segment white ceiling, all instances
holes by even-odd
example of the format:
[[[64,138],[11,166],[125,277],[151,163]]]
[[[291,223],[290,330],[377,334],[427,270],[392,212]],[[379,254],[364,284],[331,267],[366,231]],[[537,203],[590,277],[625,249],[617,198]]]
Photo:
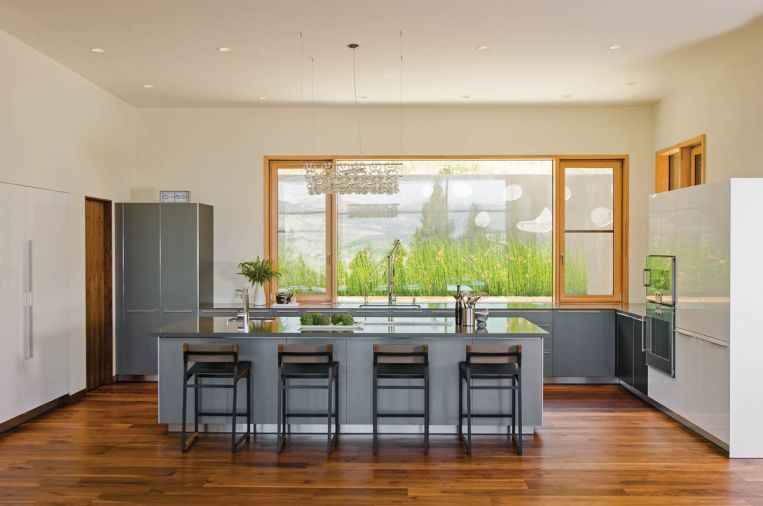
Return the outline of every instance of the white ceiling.
[[[314,103],[336,104],[352,102],[352,52],[344,46],[352,41],[361,44],[357,52],[358,94],[368,96],[367,103],[398,103],[400,91],[400,29],[403,33],[404,70],[403,95],[404,103],[649,103],[661,97],[671,84],[652,65],[680,49],[734,29],[763,14],[762,0],[0,0],[0,27],[136,107],[258,106],[263,104]],[[218,53],[220,46],[233,48],[229,54]],[[90,52],[93,47],[104,48],[103,55]],[[478,45],[489,45],[489,51],[476,51]],[[612,44],[622,45],[621,50],[608,50]]]

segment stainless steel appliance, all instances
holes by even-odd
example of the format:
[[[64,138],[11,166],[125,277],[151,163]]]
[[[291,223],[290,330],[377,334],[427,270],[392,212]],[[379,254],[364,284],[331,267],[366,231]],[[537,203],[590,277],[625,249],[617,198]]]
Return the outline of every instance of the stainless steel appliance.
[[[676,260],[675,256],[659,255],[648,255],[646,262],[646,267],[644,271],[644,284],[646,291],[647,306],[643,348],[646,353],[646,361],[648,366],[671,377],[675,376],[675,324]]]

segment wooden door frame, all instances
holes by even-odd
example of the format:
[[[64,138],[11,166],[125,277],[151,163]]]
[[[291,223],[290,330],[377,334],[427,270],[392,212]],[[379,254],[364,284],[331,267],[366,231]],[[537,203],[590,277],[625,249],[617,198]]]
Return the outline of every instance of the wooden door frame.
[[[113,311],[114,305],[113,280],[113,204],[111,200],[95,197],[85,196],[85,262],[87,262],[87,232],[88,228],[87,221],[87,202],[93,202],[101,205],[104,211],[104,229],[103,233],[104,241],[103,248],[105,295],[104,305],[105,333],[109,338],[104,339],[105,355],[99,367],[101,368],[99,376],[100,383],[96,385],[90,385],[91,374],[89,357],[90,347],[86,337],[86,388],[90,390],[104,384],[113,383],[114,335],[114,316]],[[87,310],[87,266],[85,270],[86,298],[86,312]],[[86,336],[88,330],[86,317]]]
[[[576,155],[557,157],[555,161],[554,178],[554,235],[554,300],[558,303],[627,303],[629,286],[628,276],[629,262],[629,236],[628,232],[629,224],[629,155]],[[612,162],[620,163],[620,177],[615,176],[613,193],[615,208],[613,267],[613,295],[585,295],[577,296],[564,294],[564,267],[563,263],[565,224],[564,218],[565,202],[565,181],[563,175],[565,162],[590,162],[589,167],[605,167]],[[617,210],[619,210],[619,223],[618,221]]]

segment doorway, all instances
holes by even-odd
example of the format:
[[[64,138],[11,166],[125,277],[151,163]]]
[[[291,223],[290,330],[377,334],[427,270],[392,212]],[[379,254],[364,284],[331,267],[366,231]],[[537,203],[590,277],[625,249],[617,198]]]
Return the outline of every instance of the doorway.
[[[85,205],[86,315],[86,380],[87,390],[91,390],[105,384],[113,383],[113,362],[112,279],[112,201],[86,197]]]

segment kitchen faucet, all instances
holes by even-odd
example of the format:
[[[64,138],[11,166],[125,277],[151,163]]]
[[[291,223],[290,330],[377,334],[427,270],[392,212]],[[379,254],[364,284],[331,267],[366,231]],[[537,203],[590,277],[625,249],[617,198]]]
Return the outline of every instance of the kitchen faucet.
[[[249,293],[248,288],[235,289],[236,295],[242,298],[243,306],[243,315],[242,315],[245,331],[249,326],[249,311],[250,307],[249,300]]]
[[[387,286],[388,304],[391,305],[396,301],[396,297],[394,294],[394,261],[396,257],[395,253],[400,246],[400,240],[396,239],[393,246],[392,250],[388,254],[387,259],[388,263],[387,280]]]

